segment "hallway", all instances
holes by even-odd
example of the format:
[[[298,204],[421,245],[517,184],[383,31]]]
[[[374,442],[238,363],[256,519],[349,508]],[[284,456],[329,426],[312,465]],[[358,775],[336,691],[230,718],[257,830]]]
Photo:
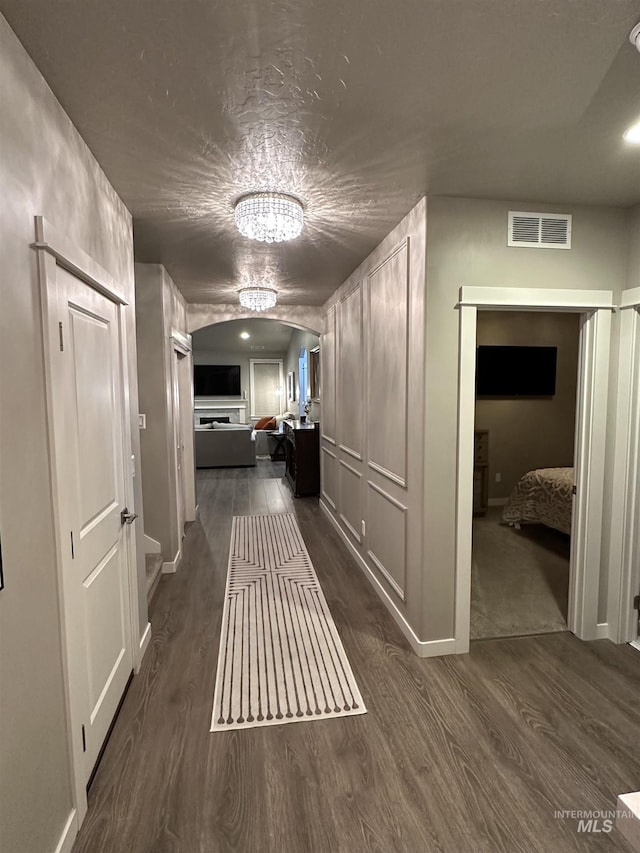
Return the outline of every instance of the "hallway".
[[[198,471],[199,520],[190,527],[185,544],[185,560],[178,574],[163,577],[150,611],[154,635],[140,675],[133,680],[89,794],[89,812],[73,853],[323,853],[507,851],[592,851],[629,850],[619,834],[577,834],[577,820],[553,818],[556,810],[613,809],[617,793],[640,789],[640,770],[634,754],[640,734],[637,693],[640,654],[605,641],[583,644],[567,633],[534,638],[476,643],[468,656],[420,660],[412,652],[313,499],[294,500],[277,464],[261,460],[257,468]],[[369,711],[366,715],[313,723],[210,734],[209,727],[232,515],[294,511]]]

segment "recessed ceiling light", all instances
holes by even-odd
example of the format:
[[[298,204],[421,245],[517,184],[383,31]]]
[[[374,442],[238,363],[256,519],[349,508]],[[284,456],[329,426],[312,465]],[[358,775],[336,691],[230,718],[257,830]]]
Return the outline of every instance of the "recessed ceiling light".
[[[246,340],[250,338],[250,334],[248,332],[244,331],[240,333],[240,337],[244,340]]]
[[[640,144],[640,122],[633,125],[623,134],[623,138],[628,142],[634,144]]]

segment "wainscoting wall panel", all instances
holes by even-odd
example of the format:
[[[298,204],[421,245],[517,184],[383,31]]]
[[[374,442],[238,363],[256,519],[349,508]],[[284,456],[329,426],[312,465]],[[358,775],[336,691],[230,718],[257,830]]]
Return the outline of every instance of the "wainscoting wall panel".
[[[361,530],[363,517],[362,510],[362,474],[344,460],[339,459],[339,468],[340,519],[354,540],[359,544],[362,540]]]
[[[326,324],[323,345],[322,506],[333,520],[359,564],[418,654],[442,654],[442,643],[422,642],[428,631],[422,623],[424,609],[422,599],[425,572],[421,521],[424,503],[425,252],[426,238],[426,203],[423,199],[343,284],[325,306]],[[334,386],[328,374],[333,364]],[[325,399],[324,389],[334,396]]]
[[[368,390],[367,423],[376,423],[376,429],[370,432],[368,445],[368,461],[370,467],[402,486],[406,485],[407,467],[407,409],[408,347],[409,269],[408,238],[405,238],[368,276],[368,339],[370,343],[368,351]]]
[[[337,471],[336,472],[337,459],[336,455],[332,450],[325,446],[321,446],[320,462],[321,466],[321,492],[322,498],[326,501],[330,508],[336,511],[338,506]]]
[[[321,393],[321,436],[336,445],[336,309],[334,305],[327,313],[326,329],[321,341],[321,369],[320,373]]]
[[[338,364],[337,377],[337,394],[338,438],[340,449],[357,460],[362,460],[363,405],[362,306],[362,290],[359,284],[338,303],[337,345]]]
[[[370,528],[368,539],[368,554],[374,564],[399,597],[404,600],[406,579],[407,541],[406,507],[382,489],[369,480],[367,495],[367,517]]]

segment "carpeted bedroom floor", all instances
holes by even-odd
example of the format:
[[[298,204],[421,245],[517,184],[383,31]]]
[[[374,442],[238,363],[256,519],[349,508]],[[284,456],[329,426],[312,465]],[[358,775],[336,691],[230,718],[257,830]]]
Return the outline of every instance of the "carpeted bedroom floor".
[[[471,639],[505,637],[546,633],[567,630],[566,616],[568,596],[570,541],[568,536],[541,525],[526,526],[519,530],[500,524],[502,507],[491,507],[486,516],[473,518],[472,598],[471,605]]]

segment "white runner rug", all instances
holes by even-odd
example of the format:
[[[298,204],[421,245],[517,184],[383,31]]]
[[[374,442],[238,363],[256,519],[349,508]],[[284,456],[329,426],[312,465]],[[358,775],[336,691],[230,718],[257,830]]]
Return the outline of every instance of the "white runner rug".
[[[366,710],[293,513],[275,515],[234,517],[221,634],[211,731],[218,731],[361,714]]]

